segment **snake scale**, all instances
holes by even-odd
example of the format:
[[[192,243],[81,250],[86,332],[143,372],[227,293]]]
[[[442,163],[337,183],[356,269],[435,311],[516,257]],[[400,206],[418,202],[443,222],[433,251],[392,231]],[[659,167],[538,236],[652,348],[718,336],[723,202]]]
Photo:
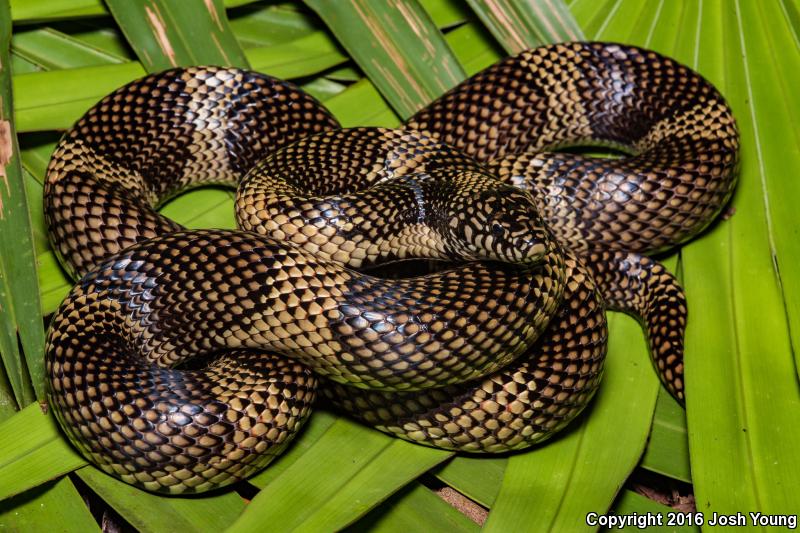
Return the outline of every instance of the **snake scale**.
[[[630,312],[645,325],[655,367],[674,396],[683,399],[683,334],[686,321],[685,296],[674,278],[647,254],[666,250],[700,233],[714,218],[732,195],[738,162],[738,135],[732,114],[718,91],[694,71],[651,51],[610,43],[566,43],[533,49],[504,60],[463,82],[409,119],[401,129],[342,128],[322,105],[290,83],[240,69],[208,67],[175,69],[134,81],[100,101],[64,135],[50,161],[45,188],[45,214],[53,246],[67,270],[79,281],[52,319],[46,349],[51,404],[63,429],[82,454],[105,471],[141,488],[174,494],[204,491],[235,482],[264,467],[291,441],[318,395],[378,429],[421,444],[472,452],[499,452],[523,448],[550,437],[584,409],[599,385],[606,351],[606,308]],[[156,212],[160,204],[191,188],[209,183],[238,187],[236,207],[239,231],[187,230]],[[421,258],[437,264],[431,273],[393,277],[375,273],[380,265]],[[617,159],[556,150],[572,146],[607,146],[625,153]]]

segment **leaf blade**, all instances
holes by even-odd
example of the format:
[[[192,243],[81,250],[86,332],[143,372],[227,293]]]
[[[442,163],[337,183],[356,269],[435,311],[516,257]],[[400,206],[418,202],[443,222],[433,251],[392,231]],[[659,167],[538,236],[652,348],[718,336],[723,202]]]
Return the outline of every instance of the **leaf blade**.
[[[72,448],[60,432],[52,416],[43,414],[38,404],[33,403],[0,425],[0,500],[13,496],[87,464]]]
[[[545,43],[584,40],[583,32],[567,6],[560,0],[526,0],[522,1],[504,0],[467,0],[468,4],[507,52],[512,55]]]
[[[147,71],[154,72],[176,67],[203,64],[248,67],[248,62],[231,29],[221,0],[145,0],[141,2],[132,2],[124,0],[106,0],[109,9]]]
[[[259,493],[229,531],[250,531],[265,523],[281,523],[286,530],[308,531],[337,530],[352,523],[422,473],[450,456],[448,452],[415,445],[392,438],[344,418],[339,418],[324,431],[315,442],[290,465],[273,478]]]
[[[455,85],[465,77],[463,70],[439,31],[416,0],[377,1],[353,0],[330,2],[323,0],[306,0],[307,4],[319,14],[342,44],[401,117],[408,117],[427,103]]]
[[[41,322],[38,283],[31,225],[13,113],[12,78],[10,70],[9,48],[12,30],[8,2],[3,0],[0,4],[0,100],[0,350],[5,368],[18,405],[25,406],[37,398],[44,399],[44,330]],[[24,352],[19,351],[18,338]]]

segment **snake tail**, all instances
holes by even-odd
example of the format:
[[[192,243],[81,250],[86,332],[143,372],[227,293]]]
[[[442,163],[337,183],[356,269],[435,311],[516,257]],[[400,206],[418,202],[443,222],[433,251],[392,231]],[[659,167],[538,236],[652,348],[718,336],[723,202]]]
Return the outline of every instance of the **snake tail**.
[[[652,360],[660,379],[670,393],[680,402],[684,403],[684,366],[683,362],[685,330],[688,316],[686,299],[682,288],[676,278],[661,264],[655,260],[637,253],[606,251],[589,254],[585,261],[589,268],[607,307],[612,310],[624,312],[636,318],[645,329]]]

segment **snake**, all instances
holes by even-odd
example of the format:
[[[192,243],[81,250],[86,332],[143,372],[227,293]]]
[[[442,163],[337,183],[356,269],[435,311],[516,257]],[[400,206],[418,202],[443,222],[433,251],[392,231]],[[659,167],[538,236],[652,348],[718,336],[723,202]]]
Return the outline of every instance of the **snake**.
[[[600,384],[607,348],[606,309],[627,311],[644,325],[655,369],[671,394],[683,400],[683,339],[687,316],[686,301],[677,279],[653,257],[702,233],[728,202],[736,184],[739,138],[732,112],[719,92],[695,71],[653,51],[615,43],[575,42],[538,47],[501,61],[462,82],[396,128],[343,128],[323,105],[291,83],[248,70],[218,67],[176,68],[131,82],[102,99],[65,133],[50,159],[44,189],[44,212],[54,252],[77,283],[50,321],[45,349],[49,403],[67,437],[83,456],[107,473],[146,490],[171,494],[203,492],[243,480],[273,461],[301,429],[314,403],[322,400],[377,429],[420,444],[463,452],[494,453],[523,449],[547,439],[569,424],[587,406]],[[236,187],[237,230],[188,230],[157,212],[161,205],[189,189],[206,185]],[[614,148],[620,157],[596,157],[571,147]],[[401,272],[389,277],[379,272],[388,262]],[[429,266],[422,274],[411,267],[421,260]]]

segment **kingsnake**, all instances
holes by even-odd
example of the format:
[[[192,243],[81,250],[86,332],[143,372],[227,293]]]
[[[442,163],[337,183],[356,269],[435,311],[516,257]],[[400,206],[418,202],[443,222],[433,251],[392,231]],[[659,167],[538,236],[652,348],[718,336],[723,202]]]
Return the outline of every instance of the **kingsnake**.
[[[663,251],[700,233],[733,194],[738,160],[738,132],[730,110],[717,90],[695,72],[655,52],[609,43],[563,43],[530,50],[500,62],[458,85],[396,129],[342,128],[322,105],[290,83],[245,70],[211,67],[173,69],[132,82],[98,102],[62,138],[49,165],[44,196],[50,239],[65,268],[80,280],[52,319],[46,349],[51,404],[62,427],[82,454],[105,471],[142,488],[169,493],[199,492],[235,482],[262,468],[288,444],[309,411],[320,381],[322,395],[341,409],[379,429],[422,444],[472,452],[497,452],[525,448],[552,435],[580,413],[598,387],[606,351],[605,308],[629,311],[645,324],[655,365],[669,391],[683,399],[682,359],[686,306],[679,284],[660,264],[642,254]],[[210,183],[238,187],[236,206],[239,231],[185,230],[155,209],[189,188]],[[414,258],[436,261],[434,272],[396,279],[375,275],[375,266]],[[615,159],[552,150],[599,144],[629,154]]]

